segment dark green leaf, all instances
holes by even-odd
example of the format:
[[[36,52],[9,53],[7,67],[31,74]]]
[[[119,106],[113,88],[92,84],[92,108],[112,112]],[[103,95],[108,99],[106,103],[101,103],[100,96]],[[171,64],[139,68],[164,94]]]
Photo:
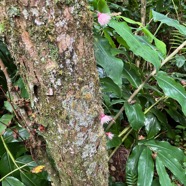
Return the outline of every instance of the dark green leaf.
[[[10,123],[13,117],[13,115],[8,114],[4,114],[0,119],[0,135],[3,133],[6,128]]]
[[[106,39],[96,38],[95,43],[95,54],[98,65],[102,66],[108,76],[109,77],[113,80],[115,84],[117,84],[120,88],[122,83],[122,78],[123,64],[122,60],[119,59],[111,55],[111,48],[107,40]]]
[[[158,156],[156,158],[156,169],[159,176],[159,181],[161,185],[162,186],[166,186],[164,185],[168,186],[171,186],[171,184],[172,186],[171,181],[162,162]]]
[[[159,21],[168,25],[169,26],[173,27],[179,30],[179,32],[185,35],[186,35],[186,27],[180,24],[179,23],[178,21],[167,17],[167,16],[164,15],[154,11],[153,9],[152,12],[154,21]]]
[[[173,150],[171,154],[165,154],[161,152],[160,151],[157,155],[160,159],[161,161],[164,165],[165,166],[171,171],[174,175],[182,184],[186,185],[186,178],[185,180],[186,176],[185,171],[182,167],[182,166],[176,158],[175,160],[173,153],[174,155],[174,151]]]
[[[5,178],[2,182],[2,186],[25,186],[21,181],[14,177],[9,176]]]
[[[146,60],[147,61],[153,64],[156,68],[156,69],[160,69],[159,68],[161,64],[160,59],[158,56],[158,52],[152,49],[148,46],[141,42],[139,40],[132,32],[129,26],[124,22],[118,22],[114,20],[112,20],[109,22],[109,26],[113,28],[126,42],[130,49],[135,55],[140,56]]]
[[[150,148],[145,148],[142,152],[139,159],[138,166],[138,180],[137,185],[140,186],[151,186],[153,178],[154,170],[154,165],[152,157],[152,152],[148,149]]]
[[[139,71],[135,65],[127,63],[125,63],[125,66],[123,70],[123,76],[130,82],[133,87],[138,88],[138,87],[141,83],[142,81],[140,77]]]
[[[106,144],[107,148],[108,149],[119,146],[122,142],[121,138],[118,138],[120,137],[113,135],[115,136],[111,139],[108,139]]]
[[[138,130],[139,129],[144,125],[145,117],[140,104],[136,103],[134,104],[130,104],[127,102],[124,103],[125,110],[129,123],[132,127],[134,130]]]
[[[117,97],[120,98],[121,96],[121,91],[118,85],[115,84],[112,79],[111,79],[107,77],[106,78],[102,78],[100,79],[103,90],[103,92],[112,93],[114,94],[113,97]]]
[[[182,87],[180,83],[177,83],[174,79],[169,76],[164,72],[160,71],[160,73],[159,71],[155,77],[158,82],[158,84],[163,90],[166,96],[170,97],[174,99],[179,102],[179,103],[182,107],[182,110],[185,115],[186,115],[186,92],[183,87]]]
[[[180,149],[169,144],[168,142],[162,141],[148,140],[150,141],[147,141],[141,144],[147,145],[152,151],[163,154],[166,156],[166,154],[171,154],[171,156],[175,159],[176,159],[181,163],[183,163],[184,155],[184,154]]]
[[[0,175],[3,176],[4,176],[9,173],[15,169],[15,167],[12,161],[6,151],[1,158],[0,163]],[[16,177],[19,175],[19,172],[17,171],[11,174]]]
[[[153,114],[149,113],[145,116],[145,127],[147,134],[147,138],[151,138],[155,136],[161,129],[160,125],[157,119]]]
[[[101,12],[105,13],[109,13],[110,11],[109,7],[108,6],[106,1],[104,0],[98,0],[97,3],[98,1],[97,5],[97,9]]]

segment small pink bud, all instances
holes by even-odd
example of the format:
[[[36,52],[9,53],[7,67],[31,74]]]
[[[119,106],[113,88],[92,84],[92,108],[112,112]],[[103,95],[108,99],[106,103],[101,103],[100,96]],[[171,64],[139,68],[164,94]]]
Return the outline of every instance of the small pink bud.
[[[109,14],[103,13],[98,12],[98,21],[101,26],[103,26],[109,23],[109,22],[111,18],[111,16]]]
[[[110,116],[103,114],[100,115],[101,124],[104,125],[102,124],[107,123],[111,121],[112,120],[114,119]]]
[[[106,132],[107,137],[108,137],[111,141],[112,139],[114,136],[115,135],[110,132]]]

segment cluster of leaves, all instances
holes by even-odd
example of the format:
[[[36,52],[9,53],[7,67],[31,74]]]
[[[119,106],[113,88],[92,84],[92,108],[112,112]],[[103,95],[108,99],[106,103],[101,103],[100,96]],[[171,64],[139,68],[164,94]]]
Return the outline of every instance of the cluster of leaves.
[[[116,14],[105,27],[101,27],[98,23],[95,23],[95,53],[102,87],[103,99],[106,113],[114,116],[115,123],[111,122],[108,126],[105,127],[106,132],[113,132],[114,138],[108,141],[107,146],[110,151],[110,158],[121,145],[131,150],[126,167],[126,178],[125,183],[116,183],[110,185],[132,185],[157,186],[174,185],[178,183],[186,185],[186,165],[185,146],[180,138],[185,135],[186,119],[186,95],[185,86],[186,82],[185,75],[185,64],[184,49],[176,48],[174,52],[164,41],[159,39],[157,32],[163,24],[167,31],[172,28],[185,38],[186,34],[186,27],[175,20],[153,10],[151,10],[149,16],[151,20],[145,27],[139,22],[124,16]],[[95,10],[108,14],[112,14],[105,0],[93,0],[92,5]],[[150,31],[154,29],[155,24],[157,29],[154,33]],[[183,46],[186,46],[186,42],[184,39]],[[176,127],[182,130],[175,130]]]
[[[15,116],[16,111],[17,107],[11,100],[11,96],[8,91],[7,82],[3,72],[0,70],[0,103],[1,107],[0,114],[0,182],[2,186],[36,186],[40,185],[49,186],[50,184],[47,173],[46,171],[42,171],[43,167],[38,166],[38,165],[33,159],[29,151],[29,146],[26,144],[30,136],[30,135],[27,129],[19,123]],[[18,90],[16,94],[20,94],[20,97],[24,99],[28,98],[28,94],[23,83],[22,79],[18,76],[16,74],[17,71],[9,52],[4,43],[0,40],[0,58],[3,62],[7,69],[14,86]]]

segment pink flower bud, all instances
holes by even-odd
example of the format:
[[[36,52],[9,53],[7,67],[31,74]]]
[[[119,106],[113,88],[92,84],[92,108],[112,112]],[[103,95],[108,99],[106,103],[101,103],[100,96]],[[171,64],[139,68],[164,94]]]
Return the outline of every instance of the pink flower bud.
[[[109,14],[103,13],[98,12],[98,21],[101,26],[103,26],[109,23],[109,22],[111,18],[111,16]]]
[[[104,115],[106,114],[101,114],[100,116],[101,124],[104,125],[102,124],[107,123],[111,121],[112,120],[114,119],[110,116]]]
[[[108,137],[111,141],[112,139],[114,136],[115,135],[110,132],[106,132],[107,137]]]

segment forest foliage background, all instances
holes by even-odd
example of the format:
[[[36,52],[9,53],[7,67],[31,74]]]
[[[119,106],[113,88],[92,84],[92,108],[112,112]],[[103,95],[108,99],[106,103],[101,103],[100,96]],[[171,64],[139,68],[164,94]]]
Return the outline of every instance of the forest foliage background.
[[[95,54],[102,92],[103,105],[105,112],[101,117],[102,121],[107,137],[107,147],[109,155],[109,168],[110,174],[109,185],[114,186],[136,185],[145,186],[186,185],[186,93],[185,89],[186,83],[186,21],[186,7],[185,2],[180,0],[156,1],[152,0],[148,1],[143,0],[139,1],[101,0],[90,0],[89,4],[94,20]],[[0,122],[0,180],[3,186],[7,186],[8,184],[33,186],[44,185],[50,185],[50,179],[47,174],[47,170],[43,170],[44,166],[37,164],[33,159],[26,142],[29,138],[29,132],[18,123],[15,116],[15,105],[11,105],[11,96],[8,91],[8,87],[4,71],[0,71],[0,95],[1,113]],[[24,105],[29,96],[22,80],[18,73],[15,65],[2,37],[0,44],[0,57],[3,63],[7,68],[9,74],[15,87],[23,99]],[[101,25],[99,21],[100,14],[110,16],[107,22]],[[38,134],[42,133],[43,126],[36,126],[36,130]],[[4,24],[0,22],[0,33],[3,37]]]

